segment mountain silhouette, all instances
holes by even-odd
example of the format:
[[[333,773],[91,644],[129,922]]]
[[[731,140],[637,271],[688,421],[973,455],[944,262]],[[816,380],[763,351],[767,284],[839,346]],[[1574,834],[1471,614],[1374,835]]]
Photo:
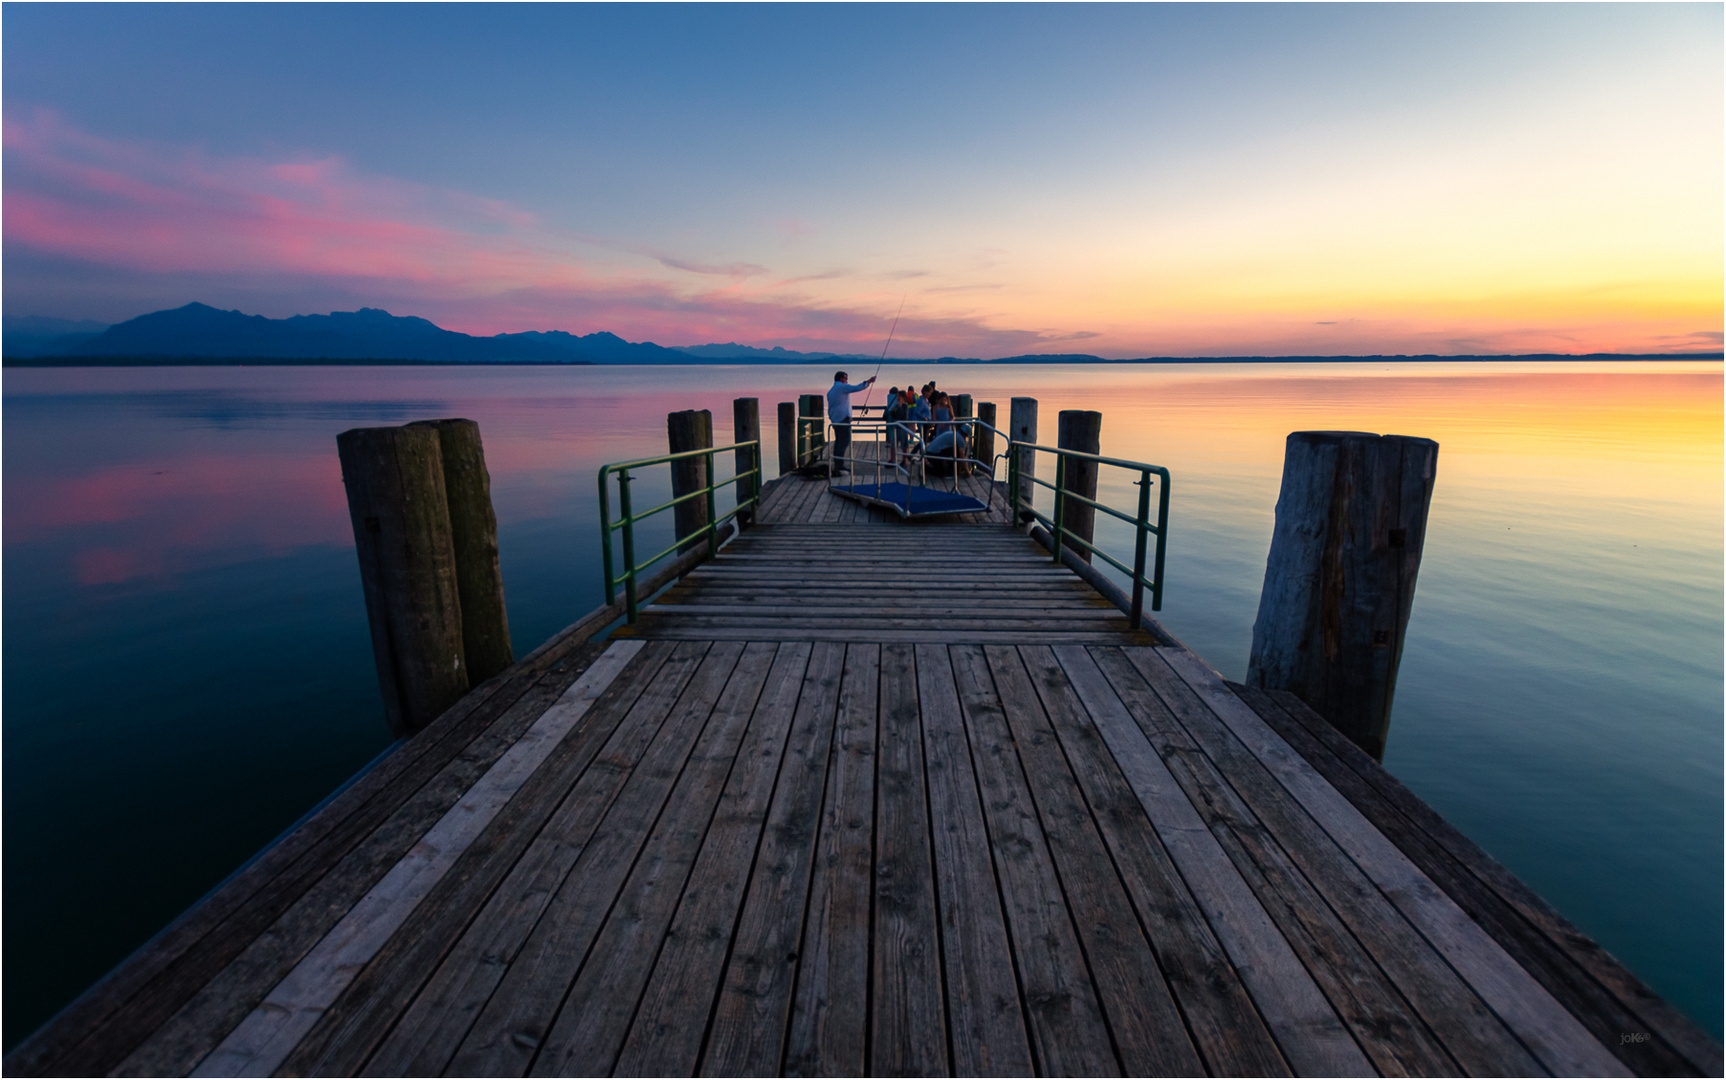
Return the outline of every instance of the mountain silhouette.
[[[78,357],[316,359],[343,360],[411,360],[448,363],[647,363],[690,364],[692,357],[652,343],[631,343],[603,330],[583,336],[561,331],[517,333],[478,337],[444,329],[423,318],[394,315],[377,308],[275,319],[215,308],[195,301],[180,308],[150,313],[112,326],[96,336],[66,343],[54,352]]]

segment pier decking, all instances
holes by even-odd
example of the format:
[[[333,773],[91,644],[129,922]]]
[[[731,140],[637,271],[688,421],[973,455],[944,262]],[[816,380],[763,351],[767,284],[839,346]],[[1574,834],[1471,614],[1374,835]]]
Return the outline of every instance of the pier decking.
[[[1143,631],[1005,522],[900,522],[797,479],[770,485],[758,523],[605,641],[568,634],[476,689],[7,1056],[8,1074],[375,1075],[1719,1075],[1721,1049],[1292,697],[1235,687],[1161,631]]]

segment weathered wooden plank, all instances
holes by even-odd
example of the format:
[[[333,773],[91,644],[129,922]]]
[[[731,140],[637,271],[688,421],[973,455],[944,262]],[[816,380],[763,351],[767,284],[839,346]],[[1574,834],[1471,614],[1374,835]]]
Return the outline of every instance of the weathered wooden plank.
[[[538,654],[476,688],[418,736],[401,745],[299,827],[256,858],[207,899],[186,912],[6,1057],[5,1072],[19,1075],[102,1074],[115,1067],[174,1014],[316,882],[391,816],[406,798],[432,778],[545,677],[559,694],[599,653],[600,647],[571,640]]]
[[[512,869],[544,823],[569,792],[570,786],[613,736],[619,725],[673,651],[670,643],[649,642],[594,706],[586,723],[560,745],[486,829],[349,986],[340,994],[278,1070],[280,1075],[351,1075],[357,1073],[460,938],[475,914]]]
[[[1382,1073],[1406,1075],[1476,1074],[1495,1048],[1532,1075],[1539,1067],[1467,992],[1422,941],[1401,925],[1377,926],[1372,920],[1398,917],[1311,823],[1226,740],[1208,740],[1205,725],[1216,723],[1196,697],[1144,675],[1161,699],[1140,718],[1175,778],[1195,804],[1253,892],[1319,983],[1363,1050]],[[1486,1049],[1464,1047],[1461,1063],[1446,1049],[1450,1041],[1434,1025],[1454,1034],[1470,1025]]]
[[[608,1072],[620,1049],[713,814],[776,653],[775,645],[756,643],[745,648],[650,837],[558,1013],[532,1067],[531,1074],[559,1076]]]
[[[918,698],[923,726],[924,768],[932,826],[932,847],[954,1072],[960,1075],[1029,1076],[1034,1070],[1006,926],[952,667],[945,646],[919,645],[915,650]]]
[[[491,1074],[524,1075],[549,1032],[556,1012],[667,799],[743,650],[739,643],[717,643],[710,648],[665,721],[587,843],[582,854],[509,965],[447,1068],[463,1075]]]
[[[364,965],[370,961],[468,847],[578,723],[645,643],[617,642],[552,704],[339,922],[290,971],[192,1073],[203,1076],[269,1076]]]
[[[781,645],[709,830],[613,1071],[620,1076],[685,1076],[694,1074],[708,1026],[707,1021],[735,930],[753,855],[757,848],[811,651],[807,642]]]
[[[1290,1065],[1280,1053],[1229,960],[1163,846],[1099,729],[1130,727],[1132,720],[1083,646],[1020,648],[1032,678],[1044,688],[1046,702],[1059,704],[1048,711],[1080,787],[1137,910],[1141,924],[1210,1075],[1243,1076],[1290,1075]]]
[[[1041,625],[1026,625],[1031,621],[978,614],[937,618],[921,615],[913,617],[882,616],[867,610],[855,610],[843,616],[795,616],[763,617],[746,611],[724,615],[686,615],[673,611],[644,613],[642,625],[664,622],[687,628],[721,628],[762,625],[782,630],[825,630],[840,622],[847,629],[876,631],[941,629],[960,635],[973,630],[995,631],[1018,624],[1023,628],[1016,632],[1031,641],[1036,641]],[[1079,626],[1058,625],[1063,621],[1052,617],[1044,621],[1049,630],[1067,630],[1130,633],[1125,616],[1105,614],[1101,619],[1086,617]]]
[[[880,649],[876,645],[848,645],[822,816],[818,855],[813,874],[783,1072],[788,1075],[862,1076],[866,1065],[874,793]]]
[[[745,901],[713,1016],[701,1072],[709,1076],[773,1075],[780,1072],[802,931],[844,663],[844,646],[824,642],[813,649]]]
[[[829,565],[825,557],[806,557],[781,555],[769,552],[756,554],[746,551],[734,553],[728,548],[726,552],[707,564],[711,567],[724,566],[734,563],[768,561],[778,565]],[[987,556],[991,563],[1003,565],[1015,565],[1025,563],[1034,563],[1044,567],[1050,565],[1050,560],[1045,556],[1039,556],[1033,553],[1004,552]],[[969,548],[963,549],[954,548],[947,551],[947,557],[952,565],[963,565],[976,561]],[[897,551],[897,546],[883,545],[879,552],[883,559]],[[855,549],[848,545],[841,549],[848,554],[854,553]]]
[[[931,859],[928,808],[924,786],[922,746],[913,649],[900,643],[882,648],[880,724],[876,819],[875,920],[872,966],[873,988],[870,1072],[882,1075],[911,1076],[949,1075],[948,1032],[942,992],[941,953]]]
[[[444,1070],[563,882],[580,859],[607,809],[651,744],[708,649],[705,642],[679,645],[632,704],[591,766],[581,773],[532,843],[475,917],[363,1069],[365,1075],[438,1075]]]
[[[1665,1004],[1601,949],[1387,773],[1376,762],[1289,692],[1269,693],[1230,683],[1231,689],[1412,860],[1592,1032],[1649,1032],[1648,1041],[1602,1040],[1637,1076],[1715,1075],[1719,1072],[1691,1059],[1610,986],[1628,982],[1636,987],[1634,1000]],[[1524,906],[1534,906],[1536,922],[1523,913]],[[1701,1035],[1686,1020],[1682,1022],[1695,1036]]]
[[[949,649],[990,836],[1039,1074],[1047,1076],[1119,1076],[1120,1069],[1033,800],[982,647],[962,644]]]
[[[1267,775],[1273,776],[1336,846],[1297,843],[1289,851],[1298,861],[1312,853],[1334,862],[1342,880],[1360,877],[1376,886],[1360,913],[1367,918],[1350,927],[1368,945],[1465,1068],[1478,1057],[1481,1069],[1502,1069],[1525,1044],[1545,1066],[1559,1074],[1623,1075],[1624,1067],[1537,983],[1361,815],[1226,688],[1220,676],[1186,650],[1170,648],[1148,658],[1141,669],[1161,660],[1191,688]],[[1374,894],[1394,906],[1445,961],[1445,965],[1416,964],[1412,946],[1404,953],[1402,928],[1382,910]],[[1454,992],[1449,984],[1458,976],[1485,1003],[1479,1007]],[[1334,878],[1320,873],[1314,884],[1324,888]],[[1511,1040],[1496,1034],[1501,1025],[1515,1033]],[[1334,907],[1346,895],[1327,894]]]
[[[1101,618],[1088,611],[1077,612],[1070,618],[1059,611],[1039,612],[1038,618],[1002,618],[998,616],[936,616],[919,612],[910,616],[856,609],[835,614],[787,614],[775,617],[752,611],[740,611],[723,614],[684,614],[676,609],[648,613],[646,618],[682,626],[774,626],[783,630],[822,630],[838,623],[854,630],[946,630],[958,633],[969,630],[996,630],[1018,623],[1025,625],[1025,635],[1034,641],[1039,630],[1111,631],[1128,634],[1126,618],[1106,611]]]
[[[859,610],[873,610],[908,616],[942,612],[976,616],[979,612],[1027,613],[1030,618],[1042,611],[1057,613],[1098,612],[1101,618],[1120,614],[1119,609],[1095,597],[1062,590],[1028,590],[1008,597],[978,593],[949,592],[940,594],[894,595],[887,591],[894,586],[886,583],[872,594],[865,590],[845,592],[778,590],[761,592],[745,589],[713,589],[689,586],[641,610],[654,614],[716,614],[684,609],[695,606],[721,607],[723,614],[732,615],[787,607],[799,612],[816,609],[839,609],[849,614]]]
[[[838,497],[829,488],[823,492],[820,520],[827,523],[836,523],[840,521],[841,515],[847,512],[853,504],[849,501]]]
[[[651,605],[643,611],[668,617],[697,616],[722,616],[729,620],[786,618],[801,619],[846,620],[861,617],[892,620],[895,626],[938,622],[943,625],[975,623],[999,624],[1009,611],[1012,618],[1059,624],[1071,622],[1090,623],[1102,621],[1126,627],[1118,611],[1079,604],[1064,606],[1053,603],[1019,605],[1011,608],[988,605],[987,614],[980,613],[978,606],[892,605],[862,610],[852,605],[827,606],[818,604],[753,605],[701,602],[682,602]]]
[[[819,525],[823,523],[826,494],[826,486],[824,481],[808,481],[803,501],[796,510],[796,516],[793,520],[801,523]]]
[[[797,520],[796,515],[798,507],[809,497],[811,483],[798,476],[792,475],[782,478],[783,492],[772,508],[773,516],[771,520],[763,519],[763,524],[778,527]]]
[[[683,627],[673,624],[652,623],[644,617],[639,635],[651,639],[702,641],[743,640],[872,642],[880,644],[961,643],[995,644],[1042,643],[1075,643],[1109,645],[1143,645],[1147,639],[1142,635],[1125,633],[1034,630],[995,631],[930,629],[926,630],[885,630],[832,627],[824,629],[794,629],[772,624],[732,627]]]
[[[1084,948],[1123,1071],[1129,1075],[1197,1075],[1203,1068],[1089,810],[1072,775],[1045,709],[1050,706],[1049,688],[1030,677],[1018,649],[992,645],[984,651],[1025,768],[1031,790]]]
[[[763,526],[773,524],[780,520],[780,510],[790,495],[794,481],[783,476],[767,482],[764,487],[757,516],[757,524]]]
[[[834,572],[835,564],[831,559],[798,568],[787,566],[723,566],[710,563],[702,565],[686,576],[689,580],[704,581],[736,580],[745,582],[771,584],[799,580],[806,570],[808,580],[821,580]],[[1069,579],[1070,571],[1053,566],[1018,569],[1002,568],[995,570],[969,562],[927,568],[928,574],[950,584],[972,582],[980,584],[1027,583]],[[907,565],[903,559],[894,558],[870,562],[850,559],[841,564],[848,573],[865,576],[906,573]],[[913,563],[915,575],[923,573],[924,567]]]
[[[303,890],[270,924],[257,928],[228,964],[207,976],[185,1003],[142,1041],[117,1067],[122,1073],[186,1073],[195,1067],[353,906],[396,864],[563,690],[561,678],[550,685],[543,681],[515,702],[475,743],[397,806],[391,814],[351,847],[333,867]]]
[[[1023,535],[990,533],[974,538],[948,534],[924,535],[917,525],[864,524],[874,535],[862,537],[844,534],[825,537],[815,534],[780,534],[776,525],[768,535],[753,535],[732,542],[725,551],[728,556],[748,554],[775,554],[794,559],[806,559],[819,546],[863,554],[889,554],[894,551],[909,549],[938,558],[951,558],[973,549],[995,556],[1017,560],[1030,559],[1051,562],[1046,554],[1039,556],[1039,546]],[[840,524],[823,529],[841,529]]]
[[[858,600],[876,605],[907,603],[962,605],[968,601],[1047,602],[1120,610],[1109,603],[1092,603],[1097,594],[1074,579],[1049,578],[1039,581],[981,581],[973,579],[919,579],[902,565],[854,570],[855,576],[838,583],[796,578],[707,578],[686,580],[675,592],[655,599],[669,603],[709,596],[722,597],[715,602],[755,602],[759,603],[823,601],[847,605]]]
[[[918,578],[912,564],[902,564],[878,572],[835,579],[787,577],[776,581],[685,578],[678,587],[680,594],[692,590],[740,592],[749,595],[789,592],[804,596],[832,595],[850,597],[865,595],[884,596],[889,587],[903,587],[922,597],[954,599],[969,595],[990,596],[995,598],[1090,597],[1097,594],[1075,577],[1052,577],[1010,584],[991,582],[980,583]],[[835,565],[843,568],[847,565],[840,560]]]
[[[863,573],[843,585],[791,579],[728,580],[707,578],[687,580],[662,601],[671,603],[708,596],[724,598],[713,602],[747,601],[756,596],[763,599],[756,602],[785,601],[806,602],[823,600],[848,605],[857,601],[879,606],[893,602],[962,604],[969,600],[988,601],[1054,602],[1069,606],[1075,604],[1119,611],[1113,604],[1092,602],[1097,595],[1078,581],[1051,578],[1046,581],[1008,584],[998,582],[948,581],[920,584],[901,567]]]
[[[1167,715],[1160,702],[1118,649],[1092,647],[1091,652],[1130,715],[1132,727],[1101,709],[1091,711],[1107,744],[1236,969],[1289,1063],[1299,1075],[1365,1076],[1377,1074],[1290,945],[1196,808],[1212,805],[1204,797],[1192,802],[1164,763],[1178,753],[1203,757]]]

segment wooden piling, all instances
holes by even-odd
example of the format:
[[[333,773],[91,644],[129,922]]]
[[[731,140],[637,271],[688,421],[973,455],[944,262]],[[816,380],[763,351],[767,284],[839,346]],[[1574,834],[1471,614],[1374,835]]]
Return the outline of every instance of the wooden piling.
[[[796,469],[797,420],[796,402],[780,402],[777,406],[779,475],[784,476]]]
[[[462,617],[439,434],[434,426],[349,429],[337,438],[386,719],[393,734],[406,737],[423,728],[466,693],[470,685],[462,633]]]
[[[952,394],[951,397],[955,419],[968,419],[973,418],[973,396],[969,394]]]
[[[707,410],[686,410],[667,414],[669,453],[709,448],[713,445],[711,412]],[[708,458],[699,456],[671,462],[672,496],[676,498],[704,488],[709,484]],[[708,507],[709,499],[694,498],[673,507],[675,535],[678,539],[696,536],[709,521]],[[693,539],[678,548],[682,553],[692,550],[705,540]]]
[[[1101,412],[1085,410],[1062,410],[1058,415],[1058,447],[1092,454],[1100,453]],[[1067,457],[1064,464],[1064,490],[1094,500],[1097,492],[1098,466],[1097,462]],[[1089,543],[1094,541],[1095,508],[1077,499],[1063,499],[1062,528],[1064,534],[1077,537]],[[1081,547],[1074,547],[1075,554],[1086,562],[1091,562],[1091,552]]]
[[[1247,684],[1264,689],[1292,691],[1362,749],[1382,761],[1404,636],[1411,608],[1436,470],[1437,443],[1430,439],[1351,432],[1293,432],[1289,437],[1272,541],[1253,637]]]
[[[799,467],[820,460],[825,446],[824,394],[806,394],[799,397],[799,434],[797,450]]]
[[[752,448],[740,448],[735,451],[735,474],[738,478],[735,488],[738,505],[756,496],[758,489],[754,476],[750,475],[762,458],[760,444]],[[735,444],[760,440],[759,402],[758,398],[740,398],[733,401]],[[754,520],[754,510],[740,510],[737,519],[739,528],[748,527]]]
[[[490,495],[489,480],[478,423],[455,418],[416,422],[408,426],[430,426],[438,432],[445,492],[460,601],[462,639],[469,682],[475,685],[508,668],[514,661],[501,574],[496,519]]]
[[[973,428],[973,446],[975,459],[987,465],[992,465],[995,453],[994,444],[994,432],[990,429],[996,426],[997,409],[995,402],[980,402],[977,407],[977,419],[982,423]],[[1005,481],[1004,475],[998,475],[996,479]],[[982,424],[989,425],[986,429]]]
[[[1035,444],[1037,440],[1038,420],[1038,399],[1026,397],[1013,397],[1010,402],[1009,425],[1010,440],[1018,443]],[[1035,452],[1021,447],[1017,452],[1018,456],[1017,468],[1020,489],[1016,496],[1016,504],[1030,505],[1034,498]]]

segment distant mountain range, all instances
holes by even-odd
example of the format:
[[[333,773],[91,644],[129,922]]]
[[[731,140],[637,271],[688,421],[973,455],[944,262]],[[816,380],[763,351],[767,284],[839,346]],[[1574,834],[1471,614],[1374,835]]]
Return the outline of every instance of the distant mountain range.
[[[6,359],[143,361],[169,359],[313,360],[363,362],[557,364],[578,363],[690,363],[689,355],[649,343],[631,343],[604,331],[579,337],[565,332],[530,332],[479,337],[443,329],[422,318],[396,316],[377,308],[275,319],[192,303],[180,308],[147,314],[93,333],[78,331],[56,338],[45,338],[39,323],[35,333],[6,325],[3,348]]]
[[[193,303],[179,308],[151,313],[114,325],[38,317],[7,317],[3,327],[3,353],[6,366],[47,366],[262,363],[267,364],[569,364],[816,363],[873,360],[871,355],[767,349],[731,343],[668,348],[650,342],[632,343],[605,331],[580,336],[561,331],[510,333],[481,337],[446,330],[423,318],[396,316],[377,308],[275,319]],[[894,357],[895,363],[993,363],[997,364],[1299,362],[1330,361],[1382,362],[1439,360],[1720,359],[1721,352],[1644,356],[1614,354],[1483,356],[1314,356],[1160,357],[1113,361],[1086,354],[1031,354],[995,359]]]
[[[224,363],[240,361],[268,363],[681,364],[708,362],[797,363],[832,360],[842,354],[755,348],[731,343],[674,349],[647,342],[634,344],[606,331],[577,336],[563,331],[508,333],[484,338],[446,330],[423,318],[396,316],[377,308],[275,319],[193,303],[179,308],[155,312],[114,325],[37,317],[7,318],[4,327],[4,355],[7,363],[40,366],[81,364]]]

